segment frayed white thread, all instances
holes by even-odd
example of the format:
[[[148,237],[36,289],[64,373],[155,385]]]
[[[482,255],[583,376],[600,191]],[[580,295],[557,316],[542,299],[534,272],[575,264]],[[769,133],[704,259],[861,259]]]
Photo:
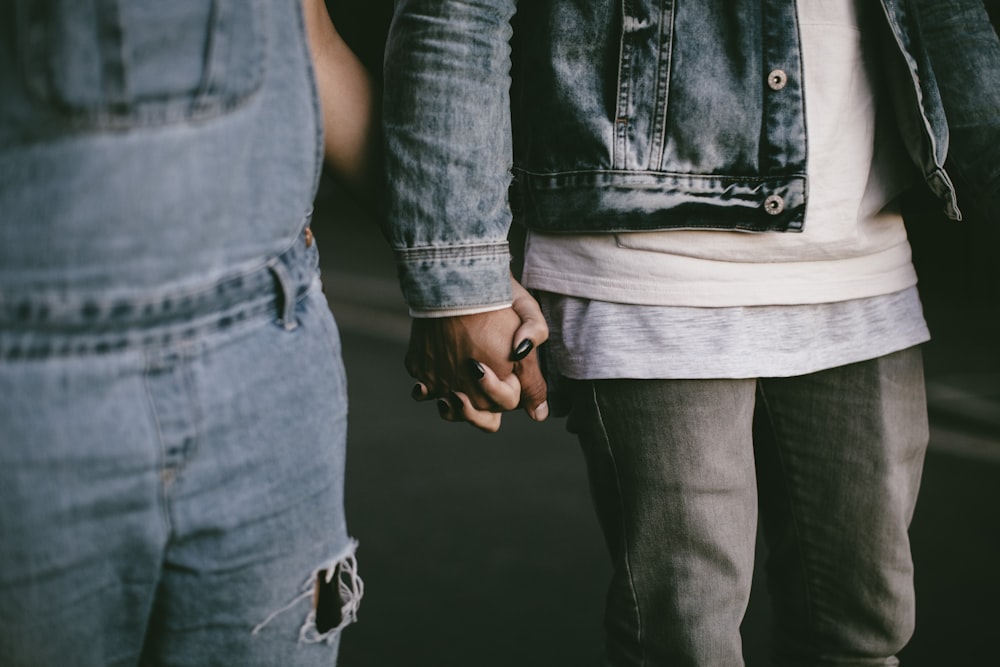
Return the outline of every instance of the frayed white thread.
[[[364,584],[358,573],[356,557],[352,553],[338,560],[332,567],[320,568],[317,572],[325,570],[325,583],[329,584],[334,577],[338,578],[337,585],[339,597],[343,603],[341,607],[341,621],[337,626],[321,634],[316,627],[316,609],[311,610],[300,630],[299,638],[302,643],[310,643],[331,642],[340,631],[352,623],[356,622],[361,600],[364,592]]]
[[[255,635],[277,617],[293,608],[303,600],[314,596],[317,579],[321,572],[325,572],[325,583],[330,583],[335,576],[339,577],[337,584],[339,597],[343,602],[341,609],[341,621],[336,627],[320,634],[316,627],[316,608],[310,610],[299,632],[299,640],[304,643],[332,643],[342,629],[356,621],[360,604],[364,591],[364,584],[358,573],[357,561],[355,555],[358,544],[356,540],[351,540],[344,553],[331,561],[327,565],[316,568],[301,586],[301,593],[283,607],[275,611],[252,629],[251,634]]]

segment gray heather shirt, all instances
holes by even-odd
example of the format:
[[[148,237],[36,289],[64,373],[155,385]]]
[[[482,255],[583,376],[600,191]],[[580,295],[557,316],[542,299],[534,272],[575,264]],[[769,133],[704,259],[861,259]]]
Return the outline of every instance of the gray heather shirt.
[[[930,340],[916,287],[887,295],[832,303],[786,306],[757,306],[712,308],[634,305],[597,301],[542,292],[538,296],[551,330],[549,348],[559,373],[575,379],[604,379],[608,378],[661,379],[780,377],[800,375],[885,355]]]

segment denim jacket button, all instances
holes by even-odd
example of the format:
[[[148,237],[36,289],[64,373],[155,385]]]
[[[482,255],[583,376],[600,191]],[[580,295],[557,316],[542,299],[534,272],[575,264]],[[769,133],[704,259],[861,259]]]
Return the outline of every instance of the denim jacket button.
[[[772,90],[777,91],[781,90],[786,86],[788,78],[786,73],[780,69],[775,69],[770,72],[767,79],[768,85]]]
[[[770,215],[778,215],[784,211],[785,203],[782,197],[773,193],[765,199],[763,207],[765,212]]]

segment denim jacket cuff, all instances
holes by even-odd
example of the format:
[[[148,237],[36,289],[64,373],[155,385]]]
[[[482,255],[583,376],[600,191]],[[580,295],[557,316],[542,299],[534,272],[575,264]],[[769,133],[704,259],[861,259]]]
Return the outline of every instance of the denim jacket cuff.
[[[401,286],[405,300],[413,312],[508,306],[513,299],[510,275],[510,256],[508,242],[458,246],[433,246],[396,249],[395,253]]]

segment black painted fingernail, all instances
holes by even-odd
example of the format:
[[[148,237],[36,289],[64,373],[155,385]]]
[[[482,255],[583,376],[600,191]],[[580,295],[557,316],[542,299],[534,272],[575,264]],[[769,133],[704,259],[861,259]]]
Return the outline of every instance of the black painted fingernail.
[[[418,381],[414,386],[411,392],[411,395],[414,400],[420,400],[424,398],[424,385]]]
[[[451,411],[451,407],[449,403],[446,399],[442,398],[437,400],[437,406],[439,413],[441,417],[448,417]]]
[[[534,346],[532,339],[526,339],[519,343],[516,347],[513,354],[513,361],[519,361],[526,357],[530,353]]]
[[[485,370],[481,363],[474,359],[468,359],[466,363],[469,371],[476,379],[482,379],[485,375]]]

